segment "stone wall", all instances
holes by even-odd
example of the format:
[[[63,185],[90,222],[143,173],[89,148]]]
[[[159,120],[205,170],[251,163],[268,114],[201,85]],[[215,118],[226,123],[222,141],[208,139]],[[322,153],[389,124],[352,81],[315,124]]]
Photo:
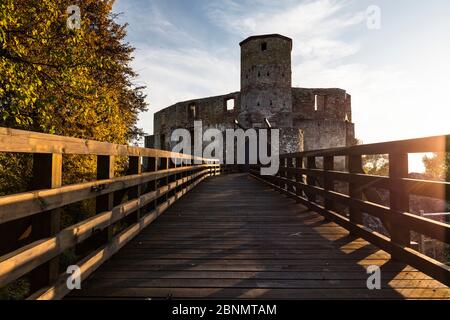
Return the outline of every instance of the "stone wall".
[[[293,110],[293,114],[294,122],[300,120],[331,119],[352,122],[351,103],[351,96],[341,89],[326,89],[304,88],[292,88]]]
[[[352,123],[336,120],[303,120],[294,122],[294,126],[304,131],[304,150],[315,150],[342,147],[354,144],[354,124]]]
[[[179,128],[184,128],[189,130],[193,130],[194,120],[202,120],[204,128],[211,127],[221,129],[234,128],[234,121],[239,113],[240,99],[240,92],[235,92],[229,94],[207,98],[186,101],[177,103],[154,114],[154,148],[170,149],[171,145],[170,140],[172,131]],[[234,110],[227,110],[227,100],[234,100]]]
[[[348,146],[355,144],[354,124],[352,123],[351,96],[344,90],[336,88],[327,89],[321,88],[292,88],[291,59],[292,39],[280,35],[251,36],[240,43],[241,51],[241,90],[230,94],[181,102],[155,113],[154,120],[154,138],[147,141],[155,144],[147,146],[169,150],[175,143],[170,143],[172,131],[179,128],[184,128],[191,131],[195,120],[202,120],[204,129],[215,128],[223,132],[227,129],[236,129],[235,119],[245,128],[267,128],[266,118],[273,128],[280,129],[280,153]],[[227,102],[230,98],[234,100],[234,108],[227,111]]]

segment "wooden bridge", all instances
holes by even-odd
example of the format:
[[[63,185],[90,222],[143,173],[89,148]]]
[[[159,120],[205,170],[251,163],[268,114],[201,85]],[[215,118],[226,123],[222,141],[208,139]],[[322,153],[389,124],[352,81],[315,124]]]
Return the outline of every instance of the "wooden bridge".
[[[450,198],[450,183],[408,179],[408,153],[450,152],[450,136],[443,136],[282,155],[279,173],[275,176],[260,176],[258,165],[243,173],[232,173],[237,167],[219,165],[215,160],[195,158],[192,164],[181,163],[180,159],[192,159],[187,155],[148,149],[0,128],[0,152],[33,154],[32,182],[29,192],[0,196],[0,288],[20,279],[26,279],[30,285],[29,299],[97,299],[197,298],[332,299],[450,299],[450,267],[419,252],[412,241],[412,231],[450,245],[450,225],[432,220],[410,213],[409,202],[410,194],[445,200]],[[97,179],[73,185],[62,185],[64,156],[73,154],[95,156],[97,160]],[[82,201],[92,201],[96,213],[74,225],[66,226],[60,223],[61,212],[68,206]],[[372,176],[362,171],[362,155],[389,154],[389,176]],[[67,285],[69,274],[65,271],[69,264],[76,264],[81,269],[82,289],[71,291]],[[381,289],[368,290],[368,266],[379,266],[381,271]],[[368,215],[380,219],[390,237],[364,226],[363,217]],[[126,175],[117,175],[114,163],[124,157],[128,161]],[[379,202],[373,188],[388,190],[389,206]],[[348,170],[340,171],[334,166],[338,157],[345,159]],[[64,254],[74,251],[78,261],[67,262]]]

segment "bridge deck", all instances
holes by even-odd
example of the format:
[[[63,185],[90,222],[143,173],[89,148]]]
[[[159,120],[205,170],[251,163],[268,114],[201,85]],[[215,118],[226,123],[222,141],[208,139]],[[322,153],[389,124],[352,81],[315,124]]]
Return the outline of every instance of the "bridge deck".
[[[68,298],[226,298],[309,299],[332,298],[348,299],[387,298],[393,299],[416,298],[450,298],[450,289],[411,267],[391,260],[389,255],[363,240],[351,237],[346,230],[333,223],[325,221],[321,216],[269,189],[247,175],[228,175],[208,179],[174,205],[82,284],[84,289],[73,292]],[[371,265],[381,266],[382,290],[368,290],[366,286],[367,275],[365,267]]]

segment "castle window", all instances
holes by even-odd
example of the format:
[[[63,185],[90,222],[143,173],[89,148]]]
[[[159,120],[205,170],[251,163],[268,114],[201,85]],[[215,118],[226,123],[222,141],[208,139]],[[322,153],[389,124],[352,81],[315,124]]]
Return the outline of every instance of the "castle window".
[[[188,119],[191,120],[196,119],[198,115],[198,111],[197,106],[193,103],[188,105]]]
[[[270,100],[270,106],[274,105],[273,104],[273,102],[274,101]]]
[[[258,77],[262,76],[261,75],[260,71],[259,73],[258,71]]]
[[[226,100],[226,109],[227,111],[231,111],[234,110],[235,106],[235,99],[230,99]]]
[[[314,111],[318,111],[318,95],[315,95],[314,107]]]
[[[258,101],[257,106],[260,106],[260,103]]]
[[[266,51],[267,49],[267,43],[266,42],[262,42],[261,45],[261,51]]]
[[[267,76],[269,77],[270,76],[270,72],[267,72]]]

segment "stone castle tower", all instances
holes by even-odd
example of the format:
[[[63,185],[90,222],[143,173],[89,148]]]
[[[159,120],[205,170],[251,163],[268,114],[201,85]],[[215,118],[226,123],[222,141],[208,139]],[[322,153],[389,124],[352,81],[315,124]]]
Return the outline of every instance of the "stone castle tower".
[[[275,127],[292,127],[292,119],[289,115],[292,113],[291,55],[292,45],[292,40],[286,37],[260,36],[253,36],[241,42],[241,108],[240,121],[248,127],[265,127],[264,120],[265,118]]]
[[[303,88],[292,88],[292,70],[291,65],[292,39],[278,34],[251,36],[241,42],[241,85],[240,91],[218,96],[187,101],[177,103],[154,114],[154,136],[147,137],[146,146],[170,150],[174,143],[170,141],[171,132],[178,128],[193,129],[193,120],[203,120],[203,129],[214,128],[221,130],[236,129],[236,121],[243,128],[266,128],[270,126],[280,130],[280,153],[348,146],[354,144],[355,140],[351,111],[351,96],[341,89]]]

